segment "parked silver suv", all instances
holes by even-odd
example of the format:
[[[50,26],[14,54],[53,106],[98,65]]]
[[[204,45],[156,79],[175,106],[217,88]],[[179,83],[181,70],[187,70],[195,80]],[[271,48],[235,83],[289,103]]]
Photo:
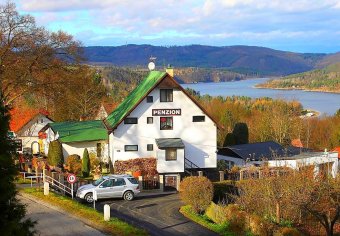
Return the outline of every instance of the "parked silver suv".
[[[135,178],[130,175],[107,175],[109,176],[104,176],[90,184],[84,185],[80,187],[77,191],[76,195],[77,197],[85,200],[89,203],[93,203],[93,194],[96,190],[97,199],[110,198],[123,198],[126,200],[130,201],[134,199],[134,196],[140,193],[138,182]]]

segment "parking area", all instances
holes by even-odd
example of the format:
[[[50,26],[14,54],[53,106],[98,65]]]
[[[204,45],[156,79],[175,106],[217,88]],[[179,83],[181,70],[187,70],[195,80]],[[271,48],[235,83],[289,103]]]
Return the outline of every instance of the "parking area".
[[[158,236],[177,235],[207,236],[210,235],[216,235],[215,233],[187,219],[178,211],[181,205],[183,205],[177,193],[168,193],[170,194],[154,195],[144,195],[137,197],[132,201],[126,201],[119,199],[102,200],[97,202],[96,208],[100,211],[103,211],[104,204],[109,204],[111,207],[111,216],[115,216],[139,227],[146,229],[150,235]]]

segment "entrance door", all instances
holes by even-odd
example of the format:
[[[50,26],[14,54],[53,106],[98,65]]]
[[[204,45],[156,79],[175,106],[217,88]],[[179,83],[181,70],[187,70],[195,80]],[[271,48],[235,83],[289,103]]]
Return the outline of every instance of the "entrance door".
[[[174,176],[166,175],[164,181],[164,190],[167,191],[176,191],[177,189],[177,176]]]

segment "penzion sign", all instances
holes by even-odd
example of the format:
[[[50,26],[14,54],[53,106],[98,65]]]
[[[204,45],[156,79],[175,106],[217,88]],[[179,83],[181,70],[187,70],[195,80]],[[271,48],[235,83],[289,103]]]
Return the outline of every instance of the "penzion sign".
[[[152,116],[180,116],[181,114],[181,109],[152,109]]]

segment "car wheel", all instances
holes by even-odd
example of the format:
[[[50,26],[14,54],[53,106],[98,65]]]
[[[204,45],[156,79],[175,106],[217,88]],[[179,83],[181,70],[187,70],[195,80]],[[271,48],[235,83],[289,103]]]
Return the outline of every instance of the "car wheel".
[[[93,201],[93,194],[91,193],[87,193],[84,197],[85,201],[88,203],[93,203],[94,199]]]
[[[130,201],[134,199],[134,195],[133,192],[129,191],[128,191],[126,192],[125,192],[123,196],[124,200]]]

